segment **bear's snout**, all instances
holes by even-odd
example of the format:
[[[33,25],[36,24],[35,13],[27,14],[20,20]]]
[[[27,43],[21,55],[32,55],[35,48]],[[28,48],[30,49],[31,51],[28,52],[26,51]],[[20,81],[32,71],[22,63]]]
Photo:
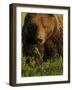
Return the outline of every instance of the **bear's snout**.
[[[37,37],[37,42],[40,43],[43,41],[42,39],[38,38]]]

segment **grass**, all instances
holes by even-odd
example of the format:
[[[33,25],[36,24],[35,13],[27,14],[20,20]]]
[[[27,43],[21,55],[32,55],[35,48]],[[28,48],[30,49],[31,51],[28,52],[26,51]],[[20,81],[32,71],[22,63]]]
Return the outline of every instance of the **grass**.
[[[24,24],[24,20],[27,13],[23,12],[21,14],[21,22],[22,28]]]
[[[22,68],[21,72],[22,71],[21,73],[22,77],[26,77],[35,76],[47,76],[58,75],[62,75],[63,73],[63,62],[62,57],[49,59],[48,58],[47,62],[43,62],[40,66],[40,64],[36,64],[34,59],[31,63],[27,64],[25,60],[25,57],[23,57],[22,60],[22,65],[21,70]]]

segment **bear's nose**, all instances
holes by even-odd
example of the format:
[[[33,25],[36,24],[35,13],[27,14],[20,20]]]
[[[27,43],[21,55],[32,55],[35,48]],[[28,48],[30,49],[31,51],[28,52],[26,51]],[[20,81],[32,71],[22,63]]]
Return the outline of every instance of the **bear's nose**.
[[[37,41],[37,42],[41,43],[42,41],[43,40],[38,38]]]

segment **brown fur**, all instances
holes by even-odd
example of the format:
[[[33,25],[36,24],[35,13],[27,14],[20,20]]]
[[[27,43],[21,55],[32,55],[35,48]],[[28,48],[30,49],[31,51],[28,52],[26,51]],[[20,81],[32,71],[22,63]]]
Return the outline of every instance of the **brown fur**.
[[[22,34],[23,49],[22,47],[23,51],[23,54],[27,55],[25,56],[30,55],[30,56],[32,55],[31,51],[31,47],[33,47],[33,46],[38,48],[38,49],[41,54],[45,54],[43,55],[48,58],[48,57],[52,57],[56,55],[61,56],[63,56],[63,28],[62,23],[58,15],[44,14],[34,14],[30,13],[32,14],[27,14],[25,18],[25,22],[24,20],[25,23],[23,27]]]

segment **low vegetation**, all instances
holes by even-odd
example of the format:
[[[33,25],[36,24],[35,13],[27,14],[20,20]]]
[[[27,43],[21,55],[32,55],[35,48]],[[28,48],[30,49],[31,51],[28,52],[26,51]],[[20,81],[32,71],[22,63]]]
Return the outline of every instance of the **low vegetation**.
[[[21,64],[22,68],[21,66],[22,71],[21,69],[22,72],[21,73],[22,77],[26,77],[35,76],[45,76],[58,75],[62,75],[63,73],[63,62],[62,57],[54,58],[48,59],[47,62],[43,62],[42,64],[38,64],[34,61],[36,60],[32,60],[34,59],[32,58],[31,62],[27,64],[26,62],[26,58],[24,56],[22,59],[22,66]],[[31,59],[31,58],[30,57],[30,59]]]

